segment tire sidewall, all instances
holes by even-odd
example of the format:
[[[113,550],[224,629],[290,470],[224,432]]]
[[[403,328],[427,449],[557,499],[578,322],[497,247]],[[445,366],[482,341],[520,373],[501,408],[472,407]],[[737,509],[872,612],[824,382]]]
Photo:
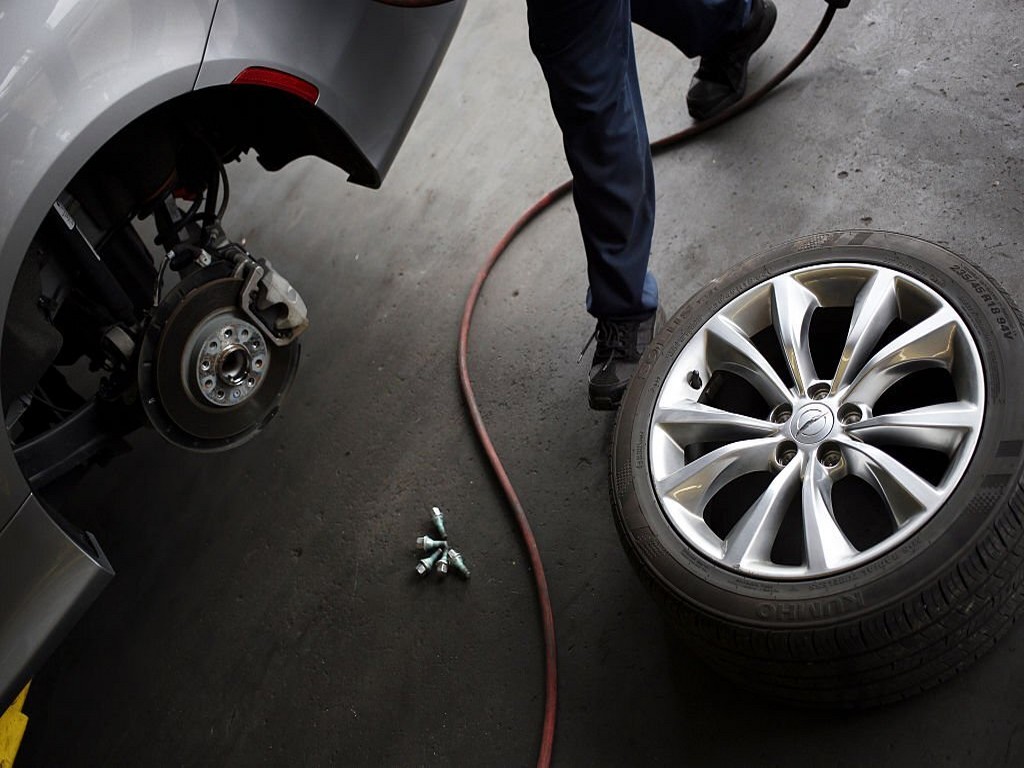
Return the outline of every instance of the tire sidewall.
[[[989,529],[1018,482],[1024,445],[1024,413],[1019,398],[1008,399],[1008,376],[1024,368],[1024,336],[1016,310],[1004,293],[975,265],[939,246],[901,234],[869,231],[845,231],[816,235],[787,243],[744,262],[707,286],[677,311],[647,351],[623,400],[614,434],[611,456],[612,499],[625,545],[631,548],[662,589],[695,609],[742,624],[771,628],[816,627],[860,617],[922,589],[959,563]],[[913,276],[943,296],[960,314],[973,336],[985,373],[985,412],[980,436],[970,463],[955,490],[925,525],[897,547],[858,567],[826,577],[796,580],[753,578],[721,567],[687,544],[670,524],[656,496],[650,474],[648,447],[651,415],[668,372],[685,345],[715,313],[736,296],[784,272],[825,262],[855,262],[887,267]]]

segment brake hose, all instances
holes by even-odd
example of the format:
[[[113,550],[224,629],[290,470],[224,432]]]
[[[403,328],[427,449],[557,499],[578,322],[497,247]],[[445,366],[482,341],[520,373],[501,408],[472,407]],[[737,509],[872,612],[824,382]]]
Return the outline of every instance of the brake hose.
[[[545,706],[540,748],[537,763],[538,768],[549,768],[552,753],[557,709],[557,681],[556,642],[553,613],[540,553],[526,514],[485,427],[473,390],[468,368],[468,343],[473,314],[481,291],[494,266],[520,232],[542,212],[567,194],[573,188],[570,180],[552,189],[521,215],[496,245],[475,278],[464,306],[459,332],[457,364],[462,393],[479,441],[506,496],[528,553],[536,587],[543,631],[545,659]],[[752,106],[781,83],[800,66],[822,39],[837,9],[847,7],[850,0],[826,0],[828,7],[813,35],[799,52],[784,68],[758,89],[716,115],[650,144],[653,156],[695,137],[729,120]]]

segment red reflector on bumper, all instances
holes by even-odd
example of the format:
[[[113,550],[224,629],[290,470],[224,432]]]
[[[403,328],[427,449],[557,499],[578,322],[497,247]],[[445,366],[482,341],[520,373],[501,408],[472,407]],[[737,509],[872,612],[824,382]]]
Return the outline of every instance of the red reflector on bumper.
[[[246,68],[234,78],[233,84],[258,85],[278,89],[295,95],[310,103],[315,103],[319,95],[319,89],[314,85],[293,75],[273,69],[258,66]]]

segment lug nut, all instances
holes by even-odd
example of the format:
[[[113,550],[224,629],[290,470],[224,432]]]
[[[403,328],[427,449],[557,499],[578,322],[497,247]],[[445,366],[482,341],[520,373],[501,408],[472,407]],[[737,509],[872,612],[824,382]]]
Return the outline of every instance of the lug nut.
[[[779,462],[781,466],[785,466],[789,464],[796,456],[796,451],[789,450],[783,453],[779,456]]]
[[[431,554],[419,561],[416,567],[417,573],[422,576],[432,569],[445,552],[443,549],[437,549]]]
[[[438,562],[437,560],[436,567],[437,571],[442,575],[447,575],[449,568],[449,564],[450,556],[446,547]]]
[[[787,406],[780,406],[775,409],[771,415],[771,422],[781,424],[789,420],[792,416],[792,409]]]
[[[463,556],[457,551],[455,549],[449,548],[446,553],[447,558],[452,567],[457,571],[465,578],[469,579],[470,572],[465,563]]]
[[[840,420],[843,425],[850,425],[858,422],[862,419],[860,413],[852,409],[851,411],[841,416]]]
[[[431,513],[433,523],[442,538],[447,538],[444,522],[443,514],[439,508],[434,506]]]
[[[424,551],[431,551],[440,547],[447,547],[447,542],[440,540],[435,540],[428,536],[424,535],[416,538],[417,548]]]

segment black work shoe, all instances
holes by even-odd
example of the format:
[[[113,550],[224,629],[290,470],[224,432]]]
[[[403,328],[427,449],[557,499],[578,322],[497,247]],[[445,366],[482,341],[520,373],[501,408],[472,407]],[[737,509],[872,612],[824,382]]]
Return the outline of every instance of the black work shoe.
[[[754,52],[763,45],[775,25],[777,12],[772,0],[752,0],[750,15],[742,30],[732,39],[725,42],[721,50],[702,57],[699,68],[692,81],[687,96],[687,105],[689,113],[696,121],[702,121],[712,117],[738,101],[743,95],[746,87],[748,62]]]
[[[591,342],[596,338],[596,347],[589,374],[589,406],[595,410],[613,410],[617,409],[628,384],[636,370],[641,357],[661,324],[662,313],[660,309],[647,319],[628,321],[605,319],[598,320]]]

